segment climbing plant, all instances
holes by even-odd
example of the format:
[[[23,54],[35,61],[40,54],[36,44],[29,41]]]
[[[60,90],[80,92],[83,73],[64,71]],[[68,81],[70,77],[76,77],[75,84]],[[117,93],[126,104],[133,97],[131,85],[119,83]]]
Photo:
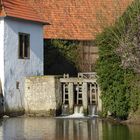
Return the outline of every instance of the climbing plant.
[[[79,46],[78,42],[74,41],[66,40],[60,40],[54,39],[52,40],[45,40],[44,57],[45,55],[44,59],[45,71],[47,75],[50,72],[50,73],[52,72],[53,73],[52,69],[49,71],[50,68],[54,66],[55,66],[56,72],[54,73],[59,74],[68,73],[72,74],[76,74],[79,68],[78,62],[79,58]]]
[[[99,77],[98,81],[101,87],[101,91],[102,91],[101,97],[103,102],[103,115],[107,115],[108,110],[114,117],[118,117],[122,119],[126,119],[130,112],[132,112],[136,111],[140,103],[140,89],[139,85],[140,77],[139,72],[140,74],[140,49],[139,45],[140,39],[139,34],[140,36],[140,2],[139,0],[135,0],[128,8],[124,14],[117,20],[115,24],[111,26],[106,28],[101,34],[97,36],[96,41],[96,43],[99,48],[99,59],[97,63],[96,70]]]

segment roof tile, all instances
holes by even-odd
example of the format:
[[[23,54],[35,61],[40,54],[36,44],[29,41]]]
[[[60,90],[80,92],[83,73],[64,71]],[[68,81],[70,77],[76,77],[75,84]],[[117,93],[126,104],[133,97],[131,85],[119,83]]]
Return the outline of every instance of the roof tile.
[[[32,21],[37,22],[39,22],[45,24],[47,23],[46,20],[45,21],[42,17],[41,18],[38,14],[32,7],[28,5],[28,3],[24,0],[0,0],[0,16],[6,16],[18,18]]]
[[[100,31],[101,31],[101,24],[105,25],[106,24],[110,24],[114,22],[117,16],[120,16],[130,3],[133,0],[26,0],[38,13],[41,16],[47,20],[50,24],[49,26],[45,26],[44,34],[45,38],[49,39],[53,38],[54,39],[60,39],[81,40],[91,40],[95,38],[96,34]],[[104,21],[102,20],[100,21],[101,17],[103,19],[104,17]],[[100,22],[103,21],[103,23]]]

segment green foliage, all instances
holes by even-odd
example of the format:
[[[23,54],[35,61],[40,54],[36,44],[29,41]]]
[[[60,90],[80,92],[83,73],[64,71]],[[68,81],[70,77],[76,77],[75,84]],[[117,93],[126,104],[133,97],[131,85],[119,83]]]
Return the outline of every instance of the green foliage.
[[[133,68],[134,67],[124,67],[123,62],[123,57],[123,56],[127,56],[126,60],[124,60],[124,62],[126,62],[131,58],[127,53],[130,51],[124,51],[133,46],[134,40],[134,35],[140,26],[139,26],[138,22],[138,18],[140,14],[140,4],[139,0],[135,0],[132,4],[123,15],[115,24],[114,26],[107,28],[106,28],[104,32],[97,36],[96,41],[96,43],[99,48],[99,59],[97,63],[97,67],[96,70],[99,77],[98,81],[99,81],[101,87],[102,95],[101,97],[103,102],[103,114],[106,115],[108,110],[109,111],[116,117],[123,119],[127,117],[130,111],[135,111],[140,103],[139,104],[140,95],[140,91],[138,86],[139,76],[138,74],[137,76]],[[117,49],[122,50],[122,52],[118,53]],[[128,44],[126,46],[121,44],[122,42],[122,40],[124,44]]]
[[[67,66],[70,67],[70,69],[75,69],[76,72],[78,68],[77,61],[78,60],[78,49],[80,48],[78,46],[79,46],[77,42],[74,42],[75,41],[57,40],[57,39],[53,39],[53,40],[45,40],[45,52],[44,53],[45,54],[44,63],[45,64],[45,71],[48,74],[47,72],[48,72],[48,69],[53,66],[53,65],[58,64],[57,66],[60,65],[59,67],[62,67],[63,66],[63,71],[62,70],[60,70],[61,72],[60,73],[58,72],[59,74],[61,74],[69,71],[65,71],[65,67],[67,67]],[[66,69],[69,69],[69,68],[66,68]],[[66,66],[63,65],[66,65]],[[58,68],[55,68],[58,69]],[[69,65],[69,66],[68,66]]]
[[[51,42],[53,46],[53,47],[57,48],[60,54],[66,58],[67,58],[68,61],[72,63],[76,64],[77,57],[78,55],[77,54],[78,44],[75,43],[77,42],[71,41],[57,40],[52,40]]]
[[[140,76],[139,75],[135,75],[135,76],[131,82],[132,93],[130,97],[131,98],[130,103],[132,113],[133,112],[137,111],[138,108],[139,110],[140,100]]]
[[[112,37],[116,38],[110,32],[106,31],[107,34],[99,37],[98,39],[97,37],[97,44],[98,42],[101,44],[98,44],[100,50],[99,53],[100,56],[97,67],[97,73],[99,76],[99,82],[101,85],[102,96],[103,106],[105,109],[106,112],[107,110],[111,112],[116,116],[120,117],[124,117],[128,115],[129,105],[129,97],[130,93],[129,88],[130,88],[129,83],[125,82],[127,81],[127,77],[132,73],[128,70],[124,70],[120,65],[121,65],[121,61],[120,57],[117,56],[114,50],[115,49],[115,45],[117,45],[117,41],[112,41],[111,39]]]

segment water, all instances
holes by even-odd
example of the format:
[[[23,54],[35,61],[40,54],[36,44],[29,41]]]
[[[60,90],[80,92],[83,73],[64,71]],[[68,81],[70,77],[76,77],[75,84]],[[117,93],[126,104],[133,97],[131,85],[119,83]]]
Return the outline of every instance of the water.
[[[103,121],[100,119],[95,118],[93,119],[66,119],[46,118],[11,118],[9,119],[5,119],[1,121],[0,126],[0,140],[140,140],[140,125],[134,125],[126,126],[118,124],[115,124]]]
[[[62,115],[64,115],[64,116],[69,114],[69,108],[68,110],[69,106],[67,105],[62,105]]]
[[[75,106],[74,109],[74,114],[64,117],[66,118],[85,118],[83,111],[83,106]]]
[[[84,110],[83,106],[78,106],[80,105],[74,106],[74,113],[71,115],[69,115],[69,108],[68,110],[69,106],[67,105],[63,105],[62,108],[62,114],[63,118],[78,118],[85,117],[84,114]],[[88,117],[97,117],[98,115],[96,113],[96,105],[89,105],[88,108]]]
[[[63,108],[62,115],[56,118],[86,118],[84,115],[83,110],[83,106],[74,106],[74,113],[72,115],[68,115],[68,112],[67,114],[65,113],[64,115],[63,111],[64,113],[64,109]]]
[[[92,116],[97,116],[96,113],[96,105],[90,105],[88,106],[89,114],[87,115]]]
[[[84,116],[83,110],[83,106],[75,106],[74,109],[74,115]]]
[[[96,107],[95,104],[92,108],[92,110],[91,115],[94,116],[96,112]]]

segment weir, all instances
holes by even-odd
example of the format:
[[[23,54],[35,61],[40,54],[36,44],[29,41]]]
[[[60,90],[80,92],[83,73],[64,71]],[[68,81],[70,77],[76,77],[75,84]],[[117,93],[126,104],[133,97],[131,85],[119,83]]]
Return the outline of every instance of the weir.
[[[97,77],[96,73],[78,73],[78,77],[69,77],[69,75],[68,74],[63,76],[63,78],[60,78],[61,85],[62,89],[61,92],[62,90],[62,115],[81,114],[92,116],[94,116],[98,114],[101,110],[100,90],[97,82]]]
[[[83,114],[83,106],[74,106],[74,114]]]
[[[97,114],[97,105],[89,105],[88,108],[88,115],[91,116],[96,116]]]

